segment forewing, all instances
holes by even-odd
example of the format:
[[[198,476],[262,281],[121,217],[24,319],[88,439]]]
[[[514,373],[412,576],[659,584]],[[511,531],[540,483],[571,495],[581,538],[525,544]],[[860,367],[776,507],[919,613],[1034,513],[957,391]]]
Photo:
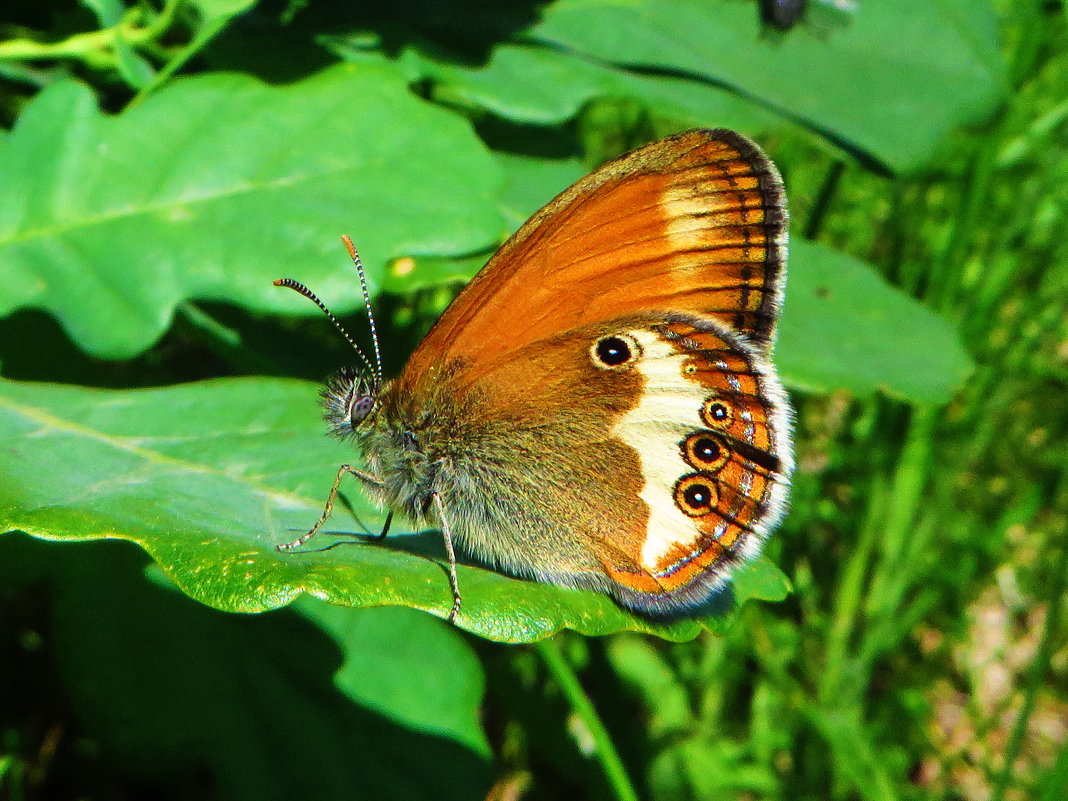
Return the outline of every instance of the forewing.
[[[412,356],[402,381],[414,386],[435,365],[454,358],[476,366],[540,340],[588,325],[645,312],[698,314],[711,317],[746,338],[765,356],[769,352],[782,293],[787,218],[781,182],[773,165],[751,141],[731,131],[696,130],[664,139],[609,163],[565,191],[526,223],[459,295]]]

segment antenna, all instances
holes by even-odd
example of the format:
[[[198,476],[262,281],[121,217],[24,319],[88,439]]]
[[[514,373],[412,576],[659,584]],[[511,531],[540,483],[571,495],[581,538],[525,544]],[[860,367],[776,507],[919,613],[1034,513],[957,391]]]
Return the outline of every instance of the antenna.
[[[373,315],[366,278],[359,255],[350,237],[342,234],[341,239],[350,255],[358,273],[366,310],[368,316],[377,368],[374,372],[377,384],[382,382],[382,362],[375,321]]]
[[[379,367],[377,371],[372,367],[367,358],[359,347],[336,318],[325,305],[314,293],[301,283],[292,279],[286,278],[273,281],[275,286],[283,286],[294,290],[311,300],[321,309],[356,352],[360,359],[367,368],[376,378],[376,384],[381,383],[381,362],[379,356]],[[378,354],[377,338],[375,343],[376,357]],[[372,322],[372,333],[374,331]]]

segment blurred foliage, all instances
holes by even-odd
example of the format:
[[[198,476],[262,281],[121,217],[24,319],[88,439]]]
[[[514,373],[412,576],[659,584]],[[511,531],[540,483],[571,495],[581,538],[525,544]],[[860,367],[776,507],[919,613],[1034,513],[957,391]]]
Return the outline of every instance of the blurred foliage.
[[[275,798],[1024,799],[1061,800],[1068,786],[1068,648],[1064,622],[1068,568],[1068,217],[1068,27],[1062,2],[810,0],[459,1],[8,0],[0,17],[0,528],[0,775],[0,798]],[[791,512],[763,559],[739,576],[730,604],[711,620],[650,628],[598,596],[518,581],[464,564],[465,614],[454,628],[438,620],[450,604],[438,539],[427,533],[285,559],[270,548],[314,515],[345,448],[321,437],[312,384],[351,356],[311,307],[269,285],[280,274],[300,278],[344,314],[362,305],[336,235],[349,232],[361,247],[393,368],[498,243],[546,200],[605,159],[662,135],[694,125],[736,128],[761,141],[787,179],[794,246],[777,358],[798,405],[798,466]],[[352,492],[350,511],[373,532],[381,516]]]

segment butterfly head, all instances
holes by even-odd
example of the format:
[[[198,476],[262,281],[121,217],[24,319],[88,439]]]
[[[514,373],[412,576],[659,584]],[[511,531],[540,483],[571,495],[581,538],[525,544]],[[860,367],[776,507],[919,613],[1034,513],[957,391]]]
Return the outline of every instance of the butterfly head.
[[[367,372],[352,368],[346,368],[329,378],[320,394],[324,411],[324,418],[330,427],[331,434],[340,438],[346,438],[354,434],[360,426],[375,410],[380,388],[377,378]]]

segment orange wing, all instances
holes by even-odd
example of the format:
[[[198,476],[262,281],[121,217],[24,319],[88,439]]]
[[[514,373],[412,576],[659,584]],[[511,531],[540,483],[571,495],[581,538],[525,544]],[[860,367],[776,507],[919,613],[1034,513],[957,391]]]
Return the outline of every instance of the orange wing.
[[[746,138],[727,130],[693,130],[657,142],[609,163],[560,194],[516,232],[457,297],[410,358],[400,382],[411,387],[436,366],[457,358],[469,366],[483,365],[531,343],[587,324],[649,312],[679,312],[709,315],[743,335],[766,354],[770,348],[783,288],[787,216],[781,181],[772,163]],[[470,370],[472,381],[480,371]]]

